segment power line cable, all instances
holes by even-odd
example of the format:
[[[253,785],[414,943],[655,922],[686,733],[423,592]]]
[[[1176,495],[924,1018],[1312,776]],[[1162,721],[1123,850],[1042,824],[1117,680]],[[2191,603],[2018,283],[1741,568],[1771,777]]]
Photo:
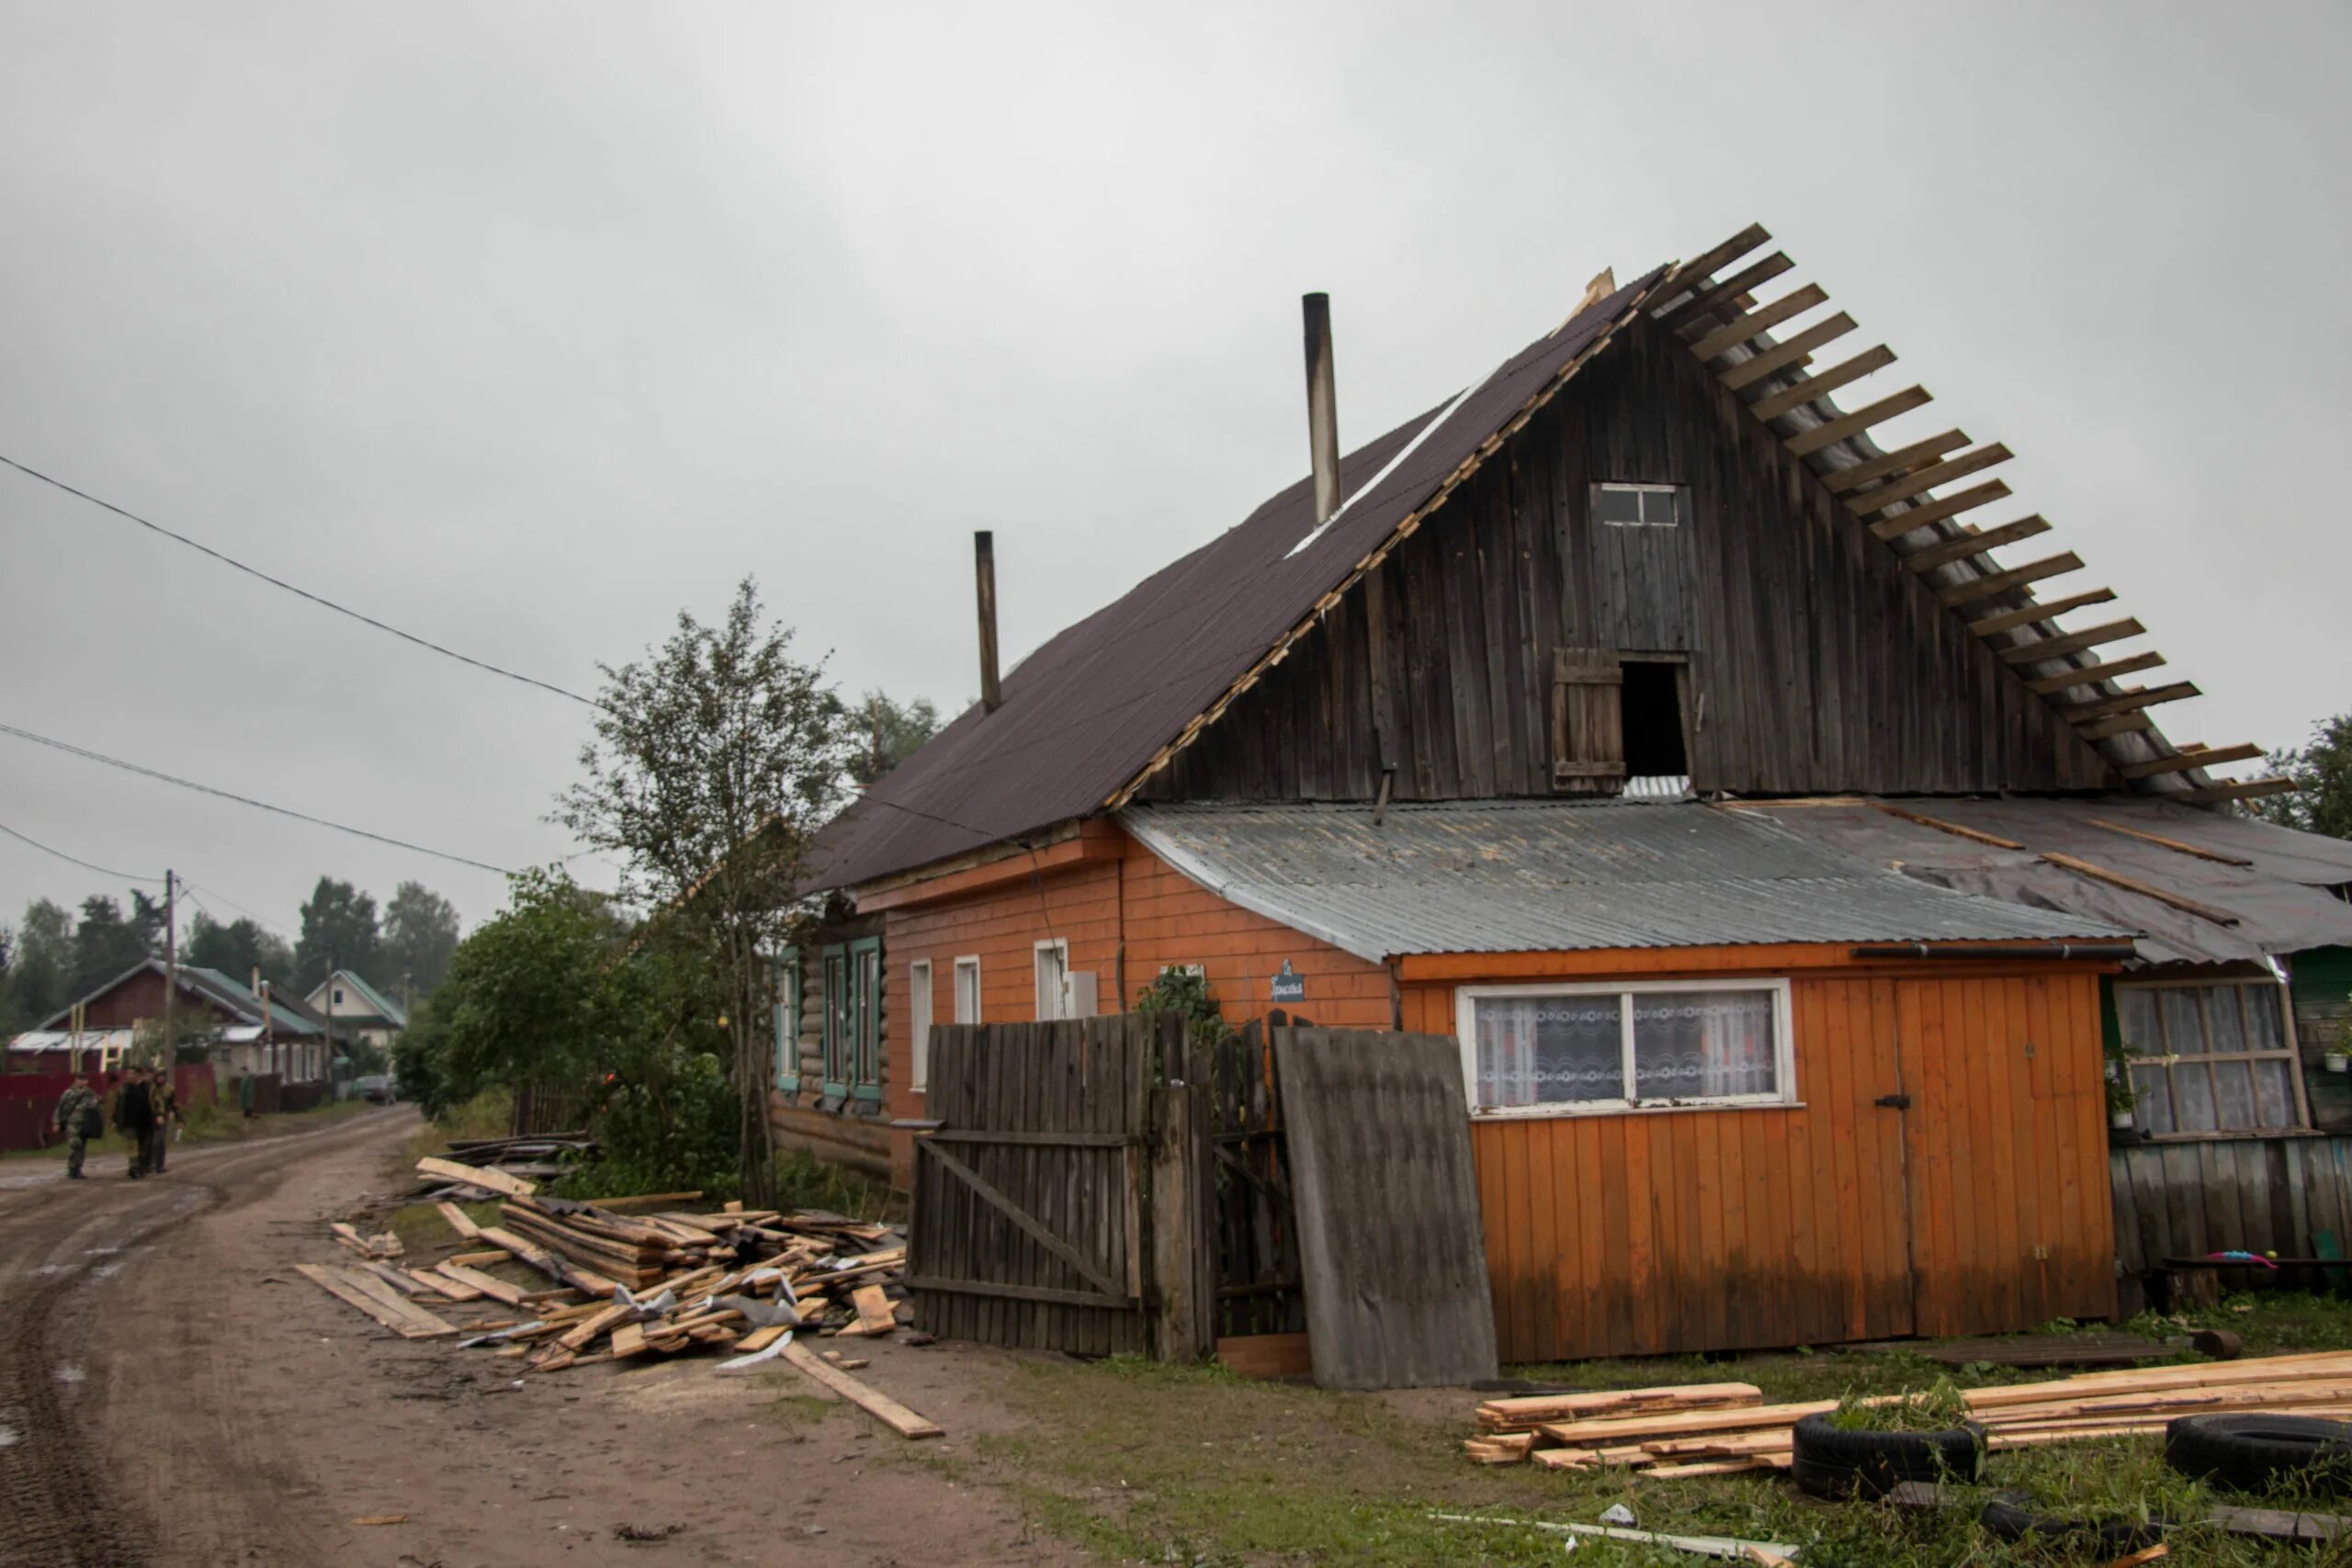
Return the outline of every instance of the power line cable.
[[[163,879],[130,874],[95,864],[40,842],[4,824],[0,824],[0,831],[39,851],[85,869],[128,883],[160,886]]]
[[[510,870],[466,856],[424,846],[248,797],[2,723],[0,731],[73,755],[172,784],[354,836],[503,875],[514,874]]]
[[[310,602],[403,640],[475,668],[594,707],[602,707],[597,701],[553,683],[480,660],[348,607],[272,575],[214,548],[1,454],[0,463],[197,551],[225,565]]]

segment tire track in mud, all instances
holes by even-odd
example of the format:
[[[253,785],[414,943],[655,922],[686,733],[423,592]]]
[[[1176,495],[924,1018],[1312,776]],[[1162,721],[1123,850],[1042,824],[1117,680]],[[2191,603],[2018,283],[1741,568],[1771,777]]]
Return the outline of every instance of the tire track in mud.
[[[107,1473],[84,1404],[85,1378],[72,1378],[94,1314],[108,1309],[100,1289],[123,1273],[157,1235],[227,1204],[256,1199],[284,1179],[288,1156],[303,1145],[375,1133],[378,1118],[363,1117],[332,1128],[267,1139],[198,1163],[184,1156],[173,1174],[147,1185],[99,1180],[70,1200],[54,1186],[28,1189],[0,1214],[0,1564],[44,1568],[139,1568],[155,1554],[153,1526],[135,1502],[137,1478]],[[257,1167],[264,1172],[258,1182],[232,1186],[236,1176]],[[268,1520],[254,1521],[266,1533],[276,1533]]]

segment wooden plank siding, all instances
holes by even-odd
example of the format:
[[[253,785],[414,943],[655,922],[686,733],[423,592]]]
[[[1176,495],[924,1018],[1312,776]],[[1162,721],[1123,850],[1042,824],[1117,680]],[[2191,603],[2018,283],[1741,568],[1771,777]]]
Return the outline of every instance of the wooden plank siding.
[[[1373,799],[1387,758],[1399,800],[1549,795],[1551,650],[1563,647],[1688,655],[1691,779],[1698,788],[1758,794],[1922,793],[2118,787],[2109,764],[1854,517],[1680,346],[1645,320],[1635,323],[1395,553],[1142,792],[1151,799]],[[1608,528],[1590,518],[1590,487],[1605,479],[1687,485],[1687,520],[1676,530]],[[1388,721],[1375,722],[1377,692],[1390,693]]]
[[[1483,1118],[1473,1123],[1482,1212],[1502,1357],[1511,1362],[2024,1329],[2059,1316],[2100,1317],[2113,1310],[2112,1235],[2098,1187],[2106,1168],[2096,974],[2052,967],[2033,974],[1876,977],[1854,970],[1792,974],[1796,1107],[1541,1118]],[[1436,1032],[1454,1029],[1453,978],[1407,983],[1402,995],[1405,1029]],[[1578,978],[1600,978],[1611,955],[1582,954]],[[1908,1092],[1909,1111],[1877,1106],[1879,1096]]]
[[[2291,1258],[2315,1256],[2314,1236],[2331,1233],[2340,1246],[2352,1245],[2352,1137],[2305,1134],[2283,1137],[2234,1137],[2117,1145],[2108,1156],[2118,1258],[2122,1269],[2132,1276],[2158,1271],[2166,1257],[2199,1257],[2217,1250],[2244,1250]],[[2233,1285],[2272,1278],[2266,1269],[2225,1277]],[[2309,1273],[2289,1274],[2290,1282],[2317,1284]]]

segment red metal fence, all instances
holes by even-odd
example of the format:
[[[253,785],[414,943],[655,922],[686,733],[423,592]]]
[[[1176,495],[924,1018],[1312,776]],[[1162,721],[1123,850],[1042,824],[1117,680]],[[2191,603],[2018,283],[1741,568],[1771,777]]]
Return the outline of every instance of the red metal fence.
[[[0,1074],[0,1153],[41,1148],[51,1141],[55,1106],[74,1077],[67,1072],[27,1074]],[[173,1069],[176,1098],[184,1111],[214,1100],[217,1091],[212,1070],[209,1064],[180,1065]],[[110,1099],[121,1077],[119,1073],[100,1075],[101,1092]]]

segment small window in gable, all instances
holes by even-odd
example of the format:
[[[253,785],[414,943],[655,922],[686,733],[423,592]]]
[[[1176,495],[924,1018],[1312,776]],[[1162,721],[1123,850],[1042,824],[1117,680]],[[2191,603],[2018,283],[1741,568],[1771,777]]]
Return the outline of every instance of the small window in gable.
[[[1593,516],[1602,525],[1624,527],[1675,527],[1682,522],[1682,486],[1623,482],[1605,482],[1593,487]]]

